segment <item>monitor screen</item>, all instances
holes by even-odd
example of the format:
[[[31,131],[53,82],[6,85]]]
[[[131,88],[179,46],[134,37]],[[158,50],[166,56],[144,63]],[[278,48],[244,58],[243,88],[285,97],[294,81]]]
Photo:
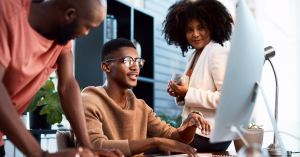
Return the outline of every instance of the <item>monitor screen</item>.
[[[234,26],[231,41],[231,46],[228,58],[225,76],[221,92],[221,95],[216,112],[215,127],[212,133],[210,140],[211,143],[234,140],[235,139],[239,139],[238,135],[230,130],[231,126],[235,126],[239,129],[241,127],[247,129],[249,121],[251,117],[255,103],[256,93],[256,82],[260,82],[264,63],[264,41],[263,36],[245,0],[240,0],[237,10],[237,17]]]

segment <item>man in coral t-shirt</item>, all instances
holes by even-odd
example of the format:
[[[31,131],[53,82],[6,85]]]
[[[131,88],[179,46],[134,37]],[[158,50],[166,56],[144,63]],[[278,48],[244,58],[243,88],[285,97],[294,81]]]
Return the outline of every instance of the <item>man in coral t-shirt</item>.
[[[2,137],[4,134],[27,156],[33,157],[52,156],[70,156],[74,157],[77,154],[81,156],[92,156],[96,155],[115,156],[122,156],[118,150],[99,150],[93,149],[87,133],[86,125],[79,88],[78,84],[73,75],[73,55],[71,51],[72,44],[69,40],[88,34],[90,29],[98,26],[104,20],[106,13],[106,0],[51,0],[33,3],[31,0],[0,0],[0,131],[0,157],[4,156],[4,145]],[[71,149],[67,151],[51,154],[42,150],[38,143],[25,127],[19,117],[29,104],[36,93],[43,85],[53,71],[57,71],[58,81],[58,90],[62,107],[77,137],[80,142],[81,148],[77,149]]]

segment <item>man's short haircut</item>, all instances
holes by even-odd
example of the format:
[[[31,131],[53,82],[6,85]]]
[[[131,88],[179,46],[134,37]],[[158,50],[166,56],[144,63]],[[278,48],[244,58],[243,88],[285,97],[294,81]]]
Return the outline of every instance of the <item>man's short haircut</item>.
[[[111,57],[111,56],[117,52],[118,52],[119,49],[123,47],[131,47],[135,49],[136,49],[136,48],[133,43],[129,40],[124,38],[116,38],[118,39],[113,39],[104,44],[101,50],[101,61],[104,62],[109,59],[113,59],[109,57]]]

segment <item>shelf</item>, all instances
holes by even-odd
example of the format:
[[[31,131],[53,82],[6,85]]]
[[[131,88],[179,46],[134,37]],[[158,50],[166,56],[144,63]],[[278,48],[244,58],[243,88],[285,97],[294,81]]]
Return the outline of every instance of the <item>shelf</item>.
[[[107,0],[107,14],[112,14],[117,21],[117,37],[120,38],[120,37],[131,40],[133,42],[134,39],[140,43],[141,47],[141,57],[146,61],[144,66],[141,70],[140,75],[138,79],[138,86],[132,89],[138,99],[143,99],[149,106],[154,107],[154,35],[154,17],[148,14],[142,10],[137,9],[130,5],[118,0]],[[88,86],[101,86],[105,81],[105,75],[101,68],[101,63],[100,54],[102,46],[107,42],[106,35],[106,18],[98,27],[91,30],[88,36],[84,36],[75,40],[75,49],[74,53],[75,59],[75,77],[81,89],[82,89]]]
[[[133,88],[133,91],[135,95],[138,99],[143,99],[147,104],[149,106],[152,108],[154,107],[154,102],[153,97],[154,99],[154,95],[153,91],[154,87],[153,83],[146,82],[140,81],[138,79],[137,86]]]
[[[131,7],[123,4],[121,2],[112,0],[108,0],[107,4],[108,6],[107,14],[115,15],[114,16],[117,21],[117,37],[120,38],[120,37],[125,38],[129,40],[131,40]]]
[[[138,77],[138,81],[141,81],[150,83],[154,83],[154,79],[144,77],[140,76]]]
[[[153,35],[154,25],[154,21],[153,17],[134,9],[134,39],[140,43],[141,47],[141,57],[145,60],[145,64],[143,68],[141,69],[140,76],[146,77],[149,78],[154,78],[153,62],[154,46],[153,47],[154,41]]]

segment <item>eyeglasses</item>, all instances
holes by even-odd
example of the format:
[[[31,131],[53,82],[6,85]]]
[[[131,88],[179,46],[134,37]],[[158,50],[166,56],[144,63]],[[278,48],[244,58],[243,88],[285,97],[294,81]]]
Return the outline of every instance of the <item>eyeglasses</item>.
[[[136,63],[139,67],[140,68],[142,68],[144,66],[145,60],[141,58],[137,58],[133,59],[133,58],[129,56],[125,56],[127,57],[113,59],[109,59],[104,62],[106,62],[115,60],[119,60],[123,59],[124,60],[124,64],[128,67],[131,67],[135,61]]]

